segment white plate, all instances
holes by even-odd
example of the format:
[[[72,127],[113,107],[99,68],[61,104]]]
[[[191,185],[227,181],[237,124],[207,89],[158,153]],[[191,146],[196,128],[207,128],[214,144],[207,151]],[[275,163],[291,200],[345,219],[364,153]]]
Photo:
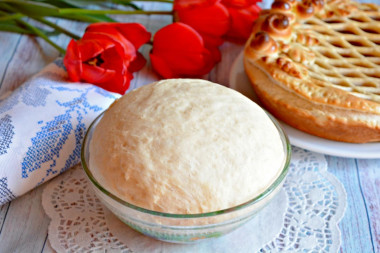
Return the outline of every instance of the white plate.
[[[380,158],[380,143],[355,144],[333,141],[317,137],[298,130],[282,122],[280,122],[288,136],[291,144],[302,148],[321,153],[336,156],[352,158]],[[244,71],[243,60],[243,53],[240,53],[232,65],[229,80],[230,87],[240,92],[255,101],[257,101],[257,98],[250,84],[250,82]]]

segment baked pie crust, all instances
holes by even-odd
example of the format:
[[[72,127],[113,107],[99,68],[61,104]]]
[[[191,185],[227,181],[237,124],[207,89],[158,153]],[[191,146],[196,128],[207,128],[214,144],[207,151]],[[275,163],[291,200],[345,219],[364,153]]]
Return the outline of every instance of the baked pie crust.
[[[320,137],[340,141],[358,143],[373,142],[380,141],[380,7],[374,4],[367,4],[346,0],[306,0],[302,1],[290,0],[275,0],[270,10],[263,10],[253,28],[252,34],[246,44],[244,52],[244,63],[246,72],[262,104],[275,116],[286,123],[298,129]]]

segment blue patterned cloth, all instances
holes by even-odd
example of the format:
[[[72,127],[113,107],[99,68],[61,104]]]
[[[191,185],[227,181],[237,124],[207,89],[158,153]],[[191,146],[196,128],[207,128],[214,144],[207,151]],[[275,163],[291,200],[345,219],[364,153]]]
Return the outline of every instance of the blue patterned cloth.
[[[67,82],[67,75],[60,58],[21,86],[6,98],[0,101],[0,205],[8,202],[61,173],[80,162],[80,148],[85,133],[92,121],[120,95],[105,91],[100,88],[90,84]]]

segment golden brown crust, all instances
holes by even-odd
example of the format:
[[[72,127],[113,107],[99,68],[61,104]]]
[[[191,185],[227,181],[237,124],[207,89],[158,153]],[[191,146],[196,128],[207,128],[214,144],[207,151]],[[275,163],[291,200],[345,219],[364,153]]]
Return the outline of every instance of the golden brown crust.
[[[266,32],[271,36],[275,38],[289,38],[291,34],[292,30],[291,32],[290,20],[287,15],[284,14],[280,12],[276,13],[272,13],[267,16],[263,22],[261,29]]]
[[[256,52],[260,55],[253,56],[259,58],[257,57],[268,55],[278,50],[278,46],[275,40],[270,37],[267,32],[261,31],[263,32],[258,32],[255,36],[251,41],[249,46],[254,49],[252,52]]]
[[[245,63],[246,71],[259,97],[267,108],[276,116],[290,125],[306,132],[325,138],[341,141],[362,143],[367,142],[380,141],[380,28],[380,8],[372,4],[361,4],[348,0],[327,0],[325,4],[322,0],[308,0],[296,1],[276,0],[270,10],[263,11],[253,28],[252,34],[245,47]],[[262,77],[260,81],[256,76]],[[282,95],[277,95],[274,90]]]
[[[291,126],[310,134],[329,139],[339,141],[357,143],[362,143],[380,141],[380,129],[379,125],[369,126],[365,119],[370,118],[374,121],[380,122],[380,115],[369,113],[357,112],[345,109],[337,109],[332,105],[316,103],[310,100],[304,99],[296,93],[290,92],[285,88],[280,86],[273,82],[267,74],[253,65],[249,61],[245,60],[245,68],[259,99],[263,106],[277,118]]]

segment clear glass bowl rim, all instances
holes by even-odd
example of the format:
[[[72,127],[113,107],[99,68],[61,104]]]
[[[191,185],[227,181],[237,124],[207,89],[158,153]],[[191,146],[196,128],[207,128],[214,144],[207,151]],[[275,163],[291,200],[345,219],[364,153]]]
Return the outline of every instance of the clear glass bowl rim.
[[[140,212],[156,216],[171,218],[185,218],[189,219],[196,218],[202,218],[219,216],[224,214],[231,213],[238,211],[253,205],[263,199],[276,189],[282,182],[285,178],[287,174],[289,167],[291,156],[291,146],[288,138],[286,134],[283,130],[279,123],[269,112],[265,111],[269,117],[275,125],[279,132],[283,145],[286,146],[286,157],[284,162],[282,171],[273,183],[263,192],[254,198],[246,202],[230,208],[205,213],[189,214],[183,214],[167,213],[155,211],[147,209],[137,206],[125,201],[113,194],[107,190],[95,179],[88,166],[85,158],[85,154],[88,140],[90,132],[94,130],[94,125],[101,119],[104,114],[104,112],[97,116],[90,125],[86,133],[82,144],[81,151],[81,160],[82,166],[86,174],[90,180],[95,186],[96,188],[109,197],[120,204],[127,207]]]

